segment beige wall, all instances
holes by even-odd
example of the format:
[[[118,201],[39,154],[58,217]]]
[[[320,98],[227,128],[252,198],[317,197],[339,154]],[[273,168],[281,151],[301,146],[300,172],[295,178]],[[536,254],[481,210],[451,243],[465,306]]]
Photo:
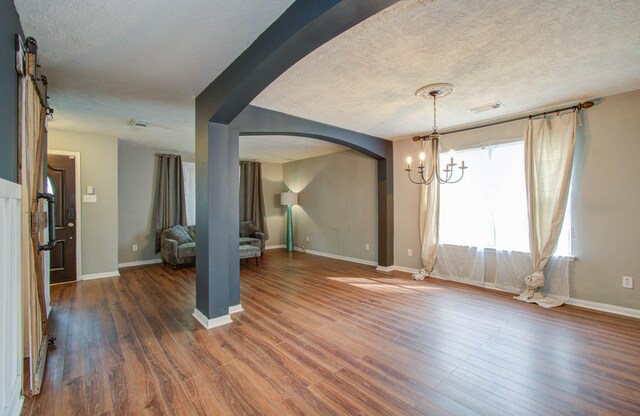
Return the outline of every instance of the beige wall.
[[[637,161],[640,151],[640,90],[607,97],[598,105],[581,113],[582,124],[578,129],[574,168],[572,221],[574,231],[573,250],[576,260],[572,265],[570,277],[570,293],[573,298],[625,307],[640,309],[640,215],[640,186],[637,179],[640,175],[640,165]],[[419,187],[409,183],[403,170],[406,157],[417,153],[416,144],[408,139],[394,142],[395,232],[395,265],[416,268],[420,266],[418,231],[418,203]],[[523,122],[516,122],[448,136],[442,143],[445,150],[521,138],[524,127]],[[490,252],[486,261],[487,282],[495,279],[495,260]],[[623,289],[620,282],[623,275],[635,277],[635,289]],[[406,255],[409,248],[413,250],[413,257]]]
[[[82,275],[113,272],[117,271],[118,257],[117,251],[118,245],[118,173],[117,168],[118,158],[117,139],[108,137],[62,131],[50,130],[48,135],[49,139],[49,150],[75,151],[81,153],[81,184],[82,194],[86,194],[86,187],[90,185],[94,187],[97,198],[97,203],[78,203],[81,211],[81,267]]]
[[[284,164],[284,184],[286,188],[299,193],[299,205],[293,208],[295,246],[332,254],[377,262],[377,170],[376,161],[355,151],[348,150],[333,154],[295,161]],[[369,250],[365,250],[365,244],[369,244]],[[304,241],[308,234],[310,241]]]
[[[156,188],[155,184],[156,164],[155,150],[133,146],[119,141],[118,152],[118,263],[124,263],[157,259],[160,255],[155,253],[155,219],[153,210]],[[138,246],[138,251],[134,252],[131,248],[134,244]]]
[[[284,244],[284,230],[283,226],[284,222],[284,211],[280,204],[279,193],[286,190],[283,183],[283,165],[279,163],[262,163],[262,174],[263,192],[265,203],[265,208],[267,219],[267,223],[269,234],[269,238],[266,242],[266,246],[278,246]]]

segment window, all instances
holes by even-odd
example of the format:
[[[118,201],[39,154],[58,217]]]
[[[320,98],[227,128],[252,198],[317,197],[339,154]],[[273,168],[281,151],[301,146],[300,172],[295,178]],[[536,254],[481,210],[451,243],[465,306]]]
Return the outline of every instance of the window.
[[[195,224],[195,196],[196,198],[195,181],[196,176],[195,167],[195,163],[191,162],[183,162],[182,163],[184,182],[185,200],[185,204],[187,220],[187,224],[191,225]]]
[[[456,159],[465,161],[470,167],[466,172],[463,180],[455,185],[444,185],[440,187],[440,244],[494,248],[502,250],[529,252],[529,233],[524,164],[524,143],[520,141],[514,143],[471,149],[457,152]],[[570,218],[571,208],[569,203],[558,245],[555,255],[570,255]],[[449,159],[450,155],[444,153],[440,156],[442,165]]]

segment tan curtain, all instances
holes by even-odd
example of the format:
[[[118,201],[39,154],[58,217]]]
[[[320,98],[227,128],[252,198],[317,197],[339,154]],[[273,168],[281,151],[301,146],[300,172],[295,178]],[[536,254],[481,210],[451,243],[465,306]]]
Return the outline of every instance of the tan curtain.
[[[558,116],[536,120],[531,119],[526,123],[524,136],[525,148],[525,164],[529,222],[530,248],[533,273],[525,278],[527,289],[516,298],[526,302],[533,302],[545,307],[560,306],[563,300],[546,296],[542,291],[545,281],[544,270],[555,250],[561,230],[566,209],[570,186],[576,130],[576,111]]]
[[[184,180],[182,166],[181,156],[169,154],[157,154],[158,172],[156,202],[156,253],[160,251],[160,238],[161,232],[178,224],[187,225],[185,199]]]
[[[414,279],[421,280],[432,273],[437,258],[439,235],[439,189],[440,185],[436,177],[430,185],[420,185],[421,191],[419,213],[419,225],[421,248],[421,255],[422,267],[419,273],[413,275]],[[424,147],[425,157],[425,172],[431,172],[433,167],[432,161],[436,159],[436,170],[439,170],[438,147],[436,141],[430,141],[428,145]]]
[[[269,239],[264,200],[261,169],[261,162],[256,162],[240,161],[240,178],[239,201],[240,213],[239,217],[240,221],[251,221],[261,232],[265,234],[265,240]]]

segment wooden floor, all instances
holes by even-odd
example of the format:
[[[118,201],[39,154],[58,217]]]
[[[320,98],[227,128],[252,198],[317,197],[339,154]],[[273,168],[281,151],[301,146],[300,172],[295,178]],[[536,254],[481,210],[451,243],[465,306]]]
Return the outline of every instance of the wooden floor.
[[[375,272],[371,267],[299,253],[290,256],[281,250],[269,251],[259,267],[252,263],[241,265],[241,301],[245,311],[233,315],[233,324],[206,331],[191,316],[194,305],[194,268],[171,270],[161,265],[124,270],[122,276],[52,287],[53,310],[50,325],[53,336],[57,337],[57,348],[50,351],[42,394],[25,403],[23,415],[118,415],[141,414],[222,415],[345,415],[640,415],[640,321],[567,307],[549,310],[515,301],[505,294],[437,280],[412,281],[407,274]]]

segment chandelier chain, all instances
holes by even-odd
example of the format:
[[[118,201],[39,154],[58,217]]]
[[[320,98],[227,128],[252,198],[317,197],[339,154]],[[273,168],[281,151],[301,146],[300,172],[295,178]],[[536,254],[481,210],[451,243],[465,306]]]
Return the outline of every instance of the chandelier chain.
[[[434,120],[433,131],[436,132],[437,132],[436,112],[436,94],[433,94],[433,108]]]

